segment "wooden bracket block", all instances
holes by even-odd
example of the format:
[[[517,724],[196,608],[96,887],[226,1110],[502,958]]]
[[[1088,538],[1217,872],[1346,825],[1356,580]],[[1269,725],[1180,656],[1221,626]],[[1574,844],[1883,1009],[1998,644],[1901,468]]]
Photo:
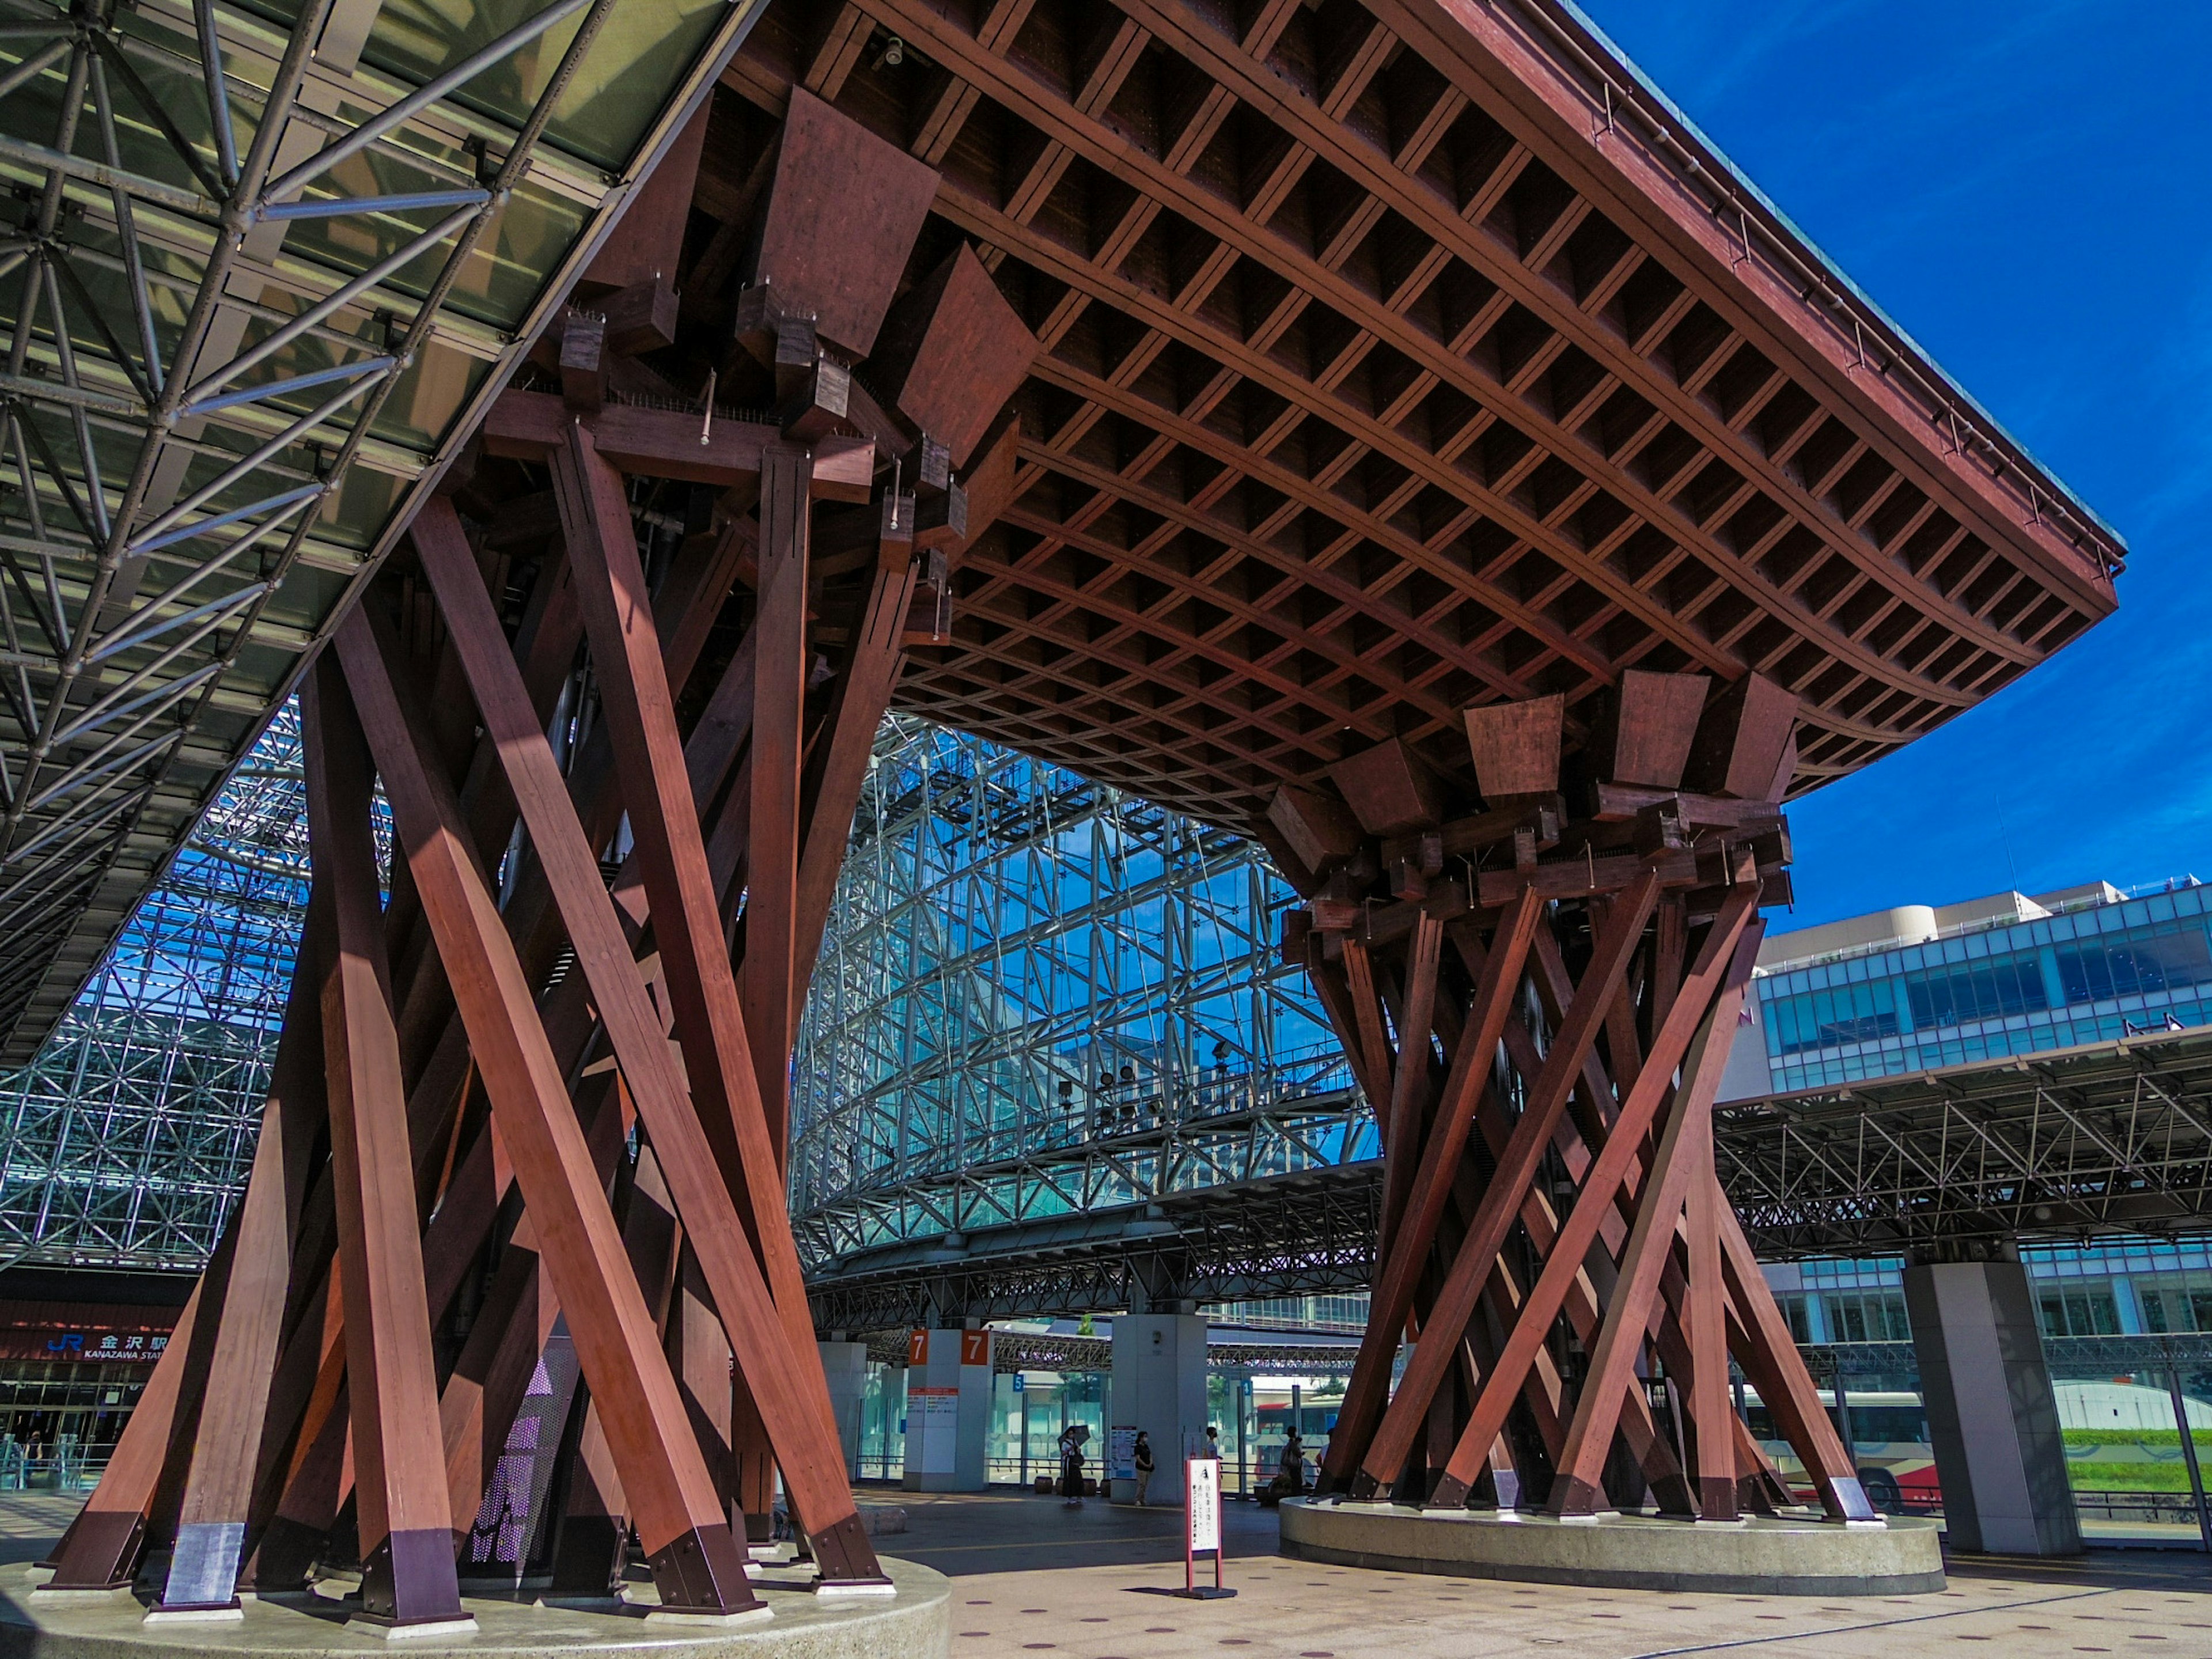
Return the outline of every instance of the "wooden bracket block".
[[[718,419],[708,422],[701,413],[616,404],[606,406],[587,422],[598,452],[623,472],[724,487],[758,479],[764,447],[781,440],[776,428],[755,423]],[[501,394],[481,428],[486,453],[505,458],[545,462],[565,446],[574,415],[550,394],[510,390]],[[874,445],[868,438],[831,436],[813,446],[812,492],[817,499],[866,503],[873,498]]]
[[[1419,832],[1395,857],[1385,857],[1385,870],[1393,899],[1419,899],[1427,896],[1429,883],[1443,873],[1443,838],[1440,830],[1430,830]]]
[[[939,185],[939,173],[810,93],[794,88],[791,95],[763,223],[754,278],[771,284],[786,313],[811,315],[823,337],[860,357],[869,355]]]
[[[1305,911],[1310,929],[1322,933],[1346,933],[1358,926],[1364,913],[1364,907],[1356,902],[1322,896],[1311,900]]]
[[[1441,823],[1443,815],[1438,788],[1428,768],[1401,740],[1394,738],[1329,767],[1328,775],[1366,832],[1379,836],[1389,836]]]
[[[1737,840],[1750,849],[1759,868],[1768,870],[1794,863],[1794,851],[1787,818],[1778,813],[1771,817],[1747,820],[1741,824]]]
[[[1473,859],[1500,842],[1527,841],[1528,862],[1533,864],[1538,852],[1549,850],[1559,842],[1565,806],[1559,798],[1547,796],[1444,823],[1434,836],[1439,860]],[[1429,835],[1424,832],[1386,838],[1381,852],[1385,866],[1411,859],[1425,859]],[[1442,873],[1441,864],[1429,872],[1431,876]]]
[[[1791,739],[1799,707],[1798,696],[1762,675],[1750,672],[1710,701],[1698,730],[1685,778],[1689,787],[1699,793],[1747,799],[1768,799]]]
[[[823,356],[820,337],[811,316],[785,313],[776,316],[769,366],[773,368],[779,403],[787,403],[802,395]]]
[[[927,496],[929,493],[948,489],[952,483],[952,463],[949,447],[940,436],[925,430],[916,444],[917,494]]]
[[[1277,871],[1302,898],[1311,899],[1321,888],[1321,873],[1308,866],[1280,830],[1269,819],[1263,816],[1247,822],[1248,833],[1264,848]]]
[[[775,368],[784,308],[772,285],[763,280],[748,285],[738,295],[732,337],[763,368]]]
[[[1479,787],[1486,802],[1496,806],[1526,797],[1552,795],[1558,792],[1565,700],[1561,695],[1494,704],[1465,710],[1465,720]]]
[[[571,411],[594,415],[603,405],[605,390],[606,319],[592,313],[570,311],[565,318],[560,345],[559,363],[562,402]]]
[[[1594,776],[1601,780],[1669,789],[1680,787],[1711,684],[1706,676],[1696,674],[1664,674],[1630,668],[1605,698],[1590,749]]]
[[[916,425],[938,435],[948,447],[953,465],[963,465],[1029,372],[1038,343],[969,246],[963,245],[895,307],[871,363],[871,380]]]
[[[915,546],[916,502],[914,496],[885,489],[878,511],[878,568],[895,573],[903,571],[911,562]]]
[[[971,542],[988,530],[1013,501],[1021,428],[1018,415],[1009,411],[985,439],[963,483],[968,499],[967,540]]]
[[[1353,817],[1340,802],[1314,791],[1285,784],[1278,791],[1268,809],[1268,820],[1283,836],[1303,865],[1319,874],[1353,856],[1360,849],[1363,836]]]
[[[827,356],[818,358],[794,395],[784,402],[778,414],[784,434],[789,440],[811,446],[837,433],[846,422],[851,382],[850,371]]]
[[[657,277],[632,285],[609,296],[600,304],[605,315],[605,335],[607,349],[621,356],[634,356],[674,343],[679,306],[675,291],[664,277]]]
[[[1798,746],[1794,726],[1785,744],[1773,777],[1768,787],[1759,799],[1779,803],[1785,799],[1794,779],[1798,760]]]
[[[1680,852],[1691,844],[1692,832],[1677,802],[1671,799],[1654,803],[1639,811],[1634,822],[1632,846],[1637,854],[1647,859],[1661,854]]]
[[[956,482],[943,490],[919,502],[915,536],[919,544],[951,551],[964,545],[969,538],[970,518],[967,492]]]

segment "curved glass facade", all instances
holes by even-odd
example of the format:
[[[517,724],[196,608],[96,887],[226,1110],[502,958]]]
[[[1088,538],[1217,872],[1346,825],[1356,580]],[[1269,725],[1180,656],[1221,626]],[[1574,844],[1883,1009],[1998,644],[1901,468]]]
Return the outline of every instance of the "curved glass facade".
[[[803,1250],[813,1259],[902,1238],[1145,1200],[1158,1194],[1374,1154],[1371,1125],[1303,971],[1280,965],[1279,913],[1296,897],[1250,842],[981,740],[895,714],[880,732],[796,1048],[791,1199]]]
[[[158,884],[143,899],[110,952],[29,1066],[0,1073],[0,1246],[13,1261],[51,1264],[197,1268],[213,1248],[250,1164],[307,899],[307,848],[296,705],[285,707]]]

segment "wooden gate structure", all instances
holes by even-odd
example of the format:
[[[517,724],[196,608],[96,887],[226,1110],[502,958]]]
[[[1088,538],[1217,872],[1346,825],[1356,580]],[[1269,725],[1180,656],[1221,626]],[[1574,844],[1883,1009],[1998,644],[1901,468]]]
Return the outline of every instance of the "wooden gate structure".
[[[1263,839],[1307,902],[1285,921],[1384,1128],[1387,1204],[1374,1316],[1324,1473],[1343,1492],[1591,1512],[1654,1492],[1665,1513],[1717,1519],[1787,1498],[1729,1398],[1729,1360],[1754,1383],[1836,1517],[1870,1514],[1713,1173],[1710,1114],[1760,936],[1759,908],[1788,896],[1786,796],[1886,754],[1996,690],[2110,611],[2120,549],[1566,10],[1547,0],[775,0],[531,359],[302,679],[315,890],[249,1188],[97,1492],[57,1553],[56,1586],[109,1586],[167,1549],[163,1609],[210,1609],[357,1552],[368,1616],[407,1625],[458,1614],[455,1558],[556,1319],[572,1336],[586,1388],[562,1449],[556,1588],[605,1594],[634,1529],[666,1606],[717,1613],[749,1608],[741,1540],[764,1535],[777,1477],[829,1589],[882,1582],[848,1489],[784,1204],[789,1054],[874,732],[892,700]]]

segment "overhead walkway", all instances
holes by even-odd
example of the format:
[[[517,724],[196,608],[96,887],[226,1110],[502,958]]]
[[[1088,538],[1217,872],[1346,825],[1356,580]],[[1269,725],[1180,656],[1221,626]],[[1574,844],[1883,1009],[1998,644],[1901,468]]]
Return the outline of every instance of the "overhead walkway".
[[[1719,1112],[1715,1144],[1721,1178],[1760,1258],[1889,1255],[1997,1241],[2075,1242],[2105,1234],[2196,1231],[2212,1222],[2212,1027],[1732,1104]],[[1130,1306],[1131,1291],[1160,1301],[1213,1302],[1364,1290],[1371,1284],[1383,1164],[1366,1156],[1289,1173],[1160,1190],[1146,1201],[1034,1218],[1013,1224],[885,1243],[814,1261],[809,1277],[818,1328],[859,1330],[921,1323],[928,1317],[1067,1315]],[[1177,1148],[1201,1135],[1242,1127],[1261,1156],[1282,1145],[1271,1126],[1293,1115],[1280,1103],[1225,1126],[1210,1119],[1167,1121],[1065,1152],[1063,1173],[1030,1163],[1031,1190],[1082,1190],[1082,1171],[1103,1164],[1172,1172],[1199,1167]],[[1311,1103],[1340,1133],[1334,1145],[1358,1147],[1364,1102],[1331,1096]]]

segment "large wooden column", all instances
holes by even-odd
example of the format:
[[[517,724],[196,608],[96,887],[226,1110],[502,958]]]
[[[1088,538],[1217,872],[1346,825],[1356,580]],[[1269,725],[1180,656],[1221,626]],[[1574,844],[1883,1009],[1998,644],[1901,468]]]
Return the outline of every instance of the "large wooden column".
[[[556,1316],[572,1333],[583,1386],[568,1449],[560,1574],[593,1594],[619,1589],[633,1528],[665,1609],[757,1616],[733,1525],[765,1538],[778,1480],[828,1592],[889,1593],[848,1482],[785,1201],[791,1048],[870,752],[912,638],[945,636],[954,561],[1005,502],[1018,432],[1005,406],[1036,346],[971,249],[909,270],[938,175],[815,100],[799,96],[769,164],[752,269],[682,263],[684,207],[708,126],[697,122],[602,259],[313,666],[305,695],[316,894],[252,1183],[99,1491],[58,1553],[58,1585],[125,1583],[149,1544],[175,1544],[161,1612],[203,1615],[234,1607],[241,1572],[265,1590],[305,1584],[356,1515],[368,1617],[409,1626],[459,1614],[454,1549],[477,1511]],[[394,836],[383,902],[369,805],[380,789]]]
[[[337,665],[325,658],[302,693],[302,713],[312,854],[331,891],[332,936],[322,972],[321,1019],[329,1094],[331,1169],[337,1214],[339,1277],[344,1292],[346,1362],[365,1613],[400,1626],[458,1620],[461,1614],[453,1551],[451,1516],[437,1437],[437,1386],[426,1306],[404,1086],[380,908],[368,753]]]
[[[325,963],[336,917],[331,884],[326,881],[312,896],[255,1156],[240,1211],[223,1318],[210,1363],[208,1400],[195,1440],[161,1607],[169,1612],[223,1610],[237,1605],[235,1590],[253,1493],[255,1467],[279,1349],[308,1175],[326,1112],[325,1044],[320,1006]]]
[[[1705,677],[1629,672],[1588,738],[1570,743],[1559,697],[1468,710],[1469,757],[1481,799],[1464,801],[1395,742],[1346,759],[1326,778],[1277,793],[1267,831],[1278,858],[1309,900],[1285,924],[1285,952],[1307,964],[1376,1115],[1386,1156],[1381,1261],[1369,1328],[1322,1468],[1325,1489],[1443,1507],[1530,1502],[1571,1517],[1657,1499],[1661,1513],[1718,1520],[1771,1501],[1771,1469],[1736,1416],[1729,1378],[1732,1359],[1759,1388],[1829,1516],[1867,1520],[1873,1513],[1818,1402],[1714,1174],[1712,1109],[1758,951],[1759,904],[1787,895],[1788,831],[1778,803],[1795,704],[1767,687],[1754,702],[1778,716],[1744,721],[1741,696],[1709,700]],[[1681,776],[1694,748],[1724,777],[1776,781],[1766,797],[1686,793]],[[1657,1421],[1648,1385],[1664,1381],[1678,1421]],[[1510,1078],[1521,1109],[1509,1120],[1497,1098],[1498,1078]],[[1437,1088],[1432,1057],[1437,1044],[1449,1060]],[[1400,1346],[1418,1333],[1394,1384]]]

